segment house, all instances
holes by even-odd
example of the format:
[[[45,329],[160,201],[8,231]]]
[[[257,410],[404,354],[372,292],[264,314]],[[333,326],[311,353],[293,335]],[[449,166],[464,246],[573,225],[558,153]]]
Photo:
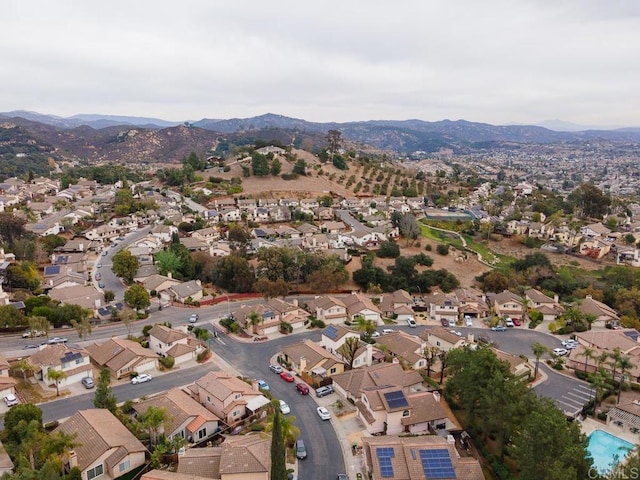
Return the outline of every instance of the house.
[[[543,320],[554,321],[564,312],[564,308],[559,303],[559,299],[556,294],[553,299],[533,288],[525,291],[525,298],[527,301],[530,309],[540,312],[543,316]]]
[[[414,312],[412,308],[413,302],[412,297],[406,290],[400,289],[393,292],[383,294],[382,297],[379,308],[384,316],[389,317],[394,315],[398,315],[397,321],[406,320],[407,315],[413,317]]]
[[[219,480],[237,480],[241,479],[254,480],[269,480],[271,469],[271,436],[262,432],[256,432],[248,435],[228,436],[220,446],[201,449],[189,449],[178,458],[177,478],[174,473],[167,477],[165,471],[154,470],[142,476],[142,480],[199,480],[205,478]]]
[[[604,238],[611,233],[611,230],[606,227],[601,223],[595,223],[584,226],[580,229],[580,234],[590,240],[600,237],[600,238]]]
[[[344,323],[348,318],[347,308],[344,302],[338,298],[331,295],[324,295],[313,298],[315,299],[309,301],[306,306],[307,310],[318,319],[326,323],[337,324]]]
[[[212,371],[187,387],[187,392],[191,397],[217,416],[228,425],[232,426],[271,403],[259,390],[257,384],[251,385],[240,379],[225,372]]]
[[[402,433],[431,433],[453,427],[452,423],[448,419],[445,410],[440,404],[441,398],[438,392],[421,391],[413,392],[393,386],[387,386],[369,388],[362,391],[360,400],[356,402],[357,415],[363,423],[368,434],[385,434],[390,435]]]
[[[486,303],[486,298],[481,294],[465,288],[458,288],[453,293],[458,305],[458,310],[461,315],[479,319],[483,319],[487,317],[490,311],[490,310]]]
[[[166,420],[160,428],[158,433],[162,434],[170,440],[176,437],[184,438],[188,444],[201,443],[220,431],[220,419],[212,412],[207,409],[182,390],[178,388],[173,388],[167,392],[139,402],[133,405],[134,410],[140,415],[144,414],[149,407],[164,408],[167,414]]]
[[[401,363],[405,363],[408,367],[416,370],[421,369],[426,367],[426,361],[424,357],[424,349],[426,345],[419,337],[407,334],[402,331],[399,331],[384,335],[378,339],[378,344],[382,346],[384,351],[388,353],[394,360]]]
[[[165,292],[166,299],[170,299],[170,294],[169,289],[172,287],[180,284],[180,282],[169,276],[164,276],[157,273],[152,273],[148,276],[147,274],[152,271],[157,271],[157,267],[153,266],[141,266],[136,274],[134,280],[141,284],[148,292],[157,292],[155,293]]]
[[[76,435],[75,440],[76,446],[67,455],[63,464],[67,474],[71,468],[76,467],[80,468],[82,480],[92,480],[99,477],[103,479],[115,479],[145,464],[147,451],[143,444],[107,409],[90,409],[79,411],[63,422],[53,433],[60,432],[70,435]]]
[[[161,224],[156,226],[151,229],[150,234],[151,236],[156,238],[163,243],[167,243],[171,241],[174,234],[177,235],[178,233],[178,228],[172,225],[165,225]]]
[[[448,352],[449,350],[462,347],[468,344],[467,339],[452,332],[450,330],[440,326],[436,326],[429,330],[425,330],[420,336],[429,346],[435,347],[442,351]]]
[[[373,321],[377,325],[381,324],[382,320],[380,309],[373,303],[371,299],[359,293],[353,293],[350,295],[345,296],[342,300],[346,307],[347,313],[349,320],[354,321],[358,317]]]
[[[360,333],[354,330],[349,329],[341,325],[329,325],[323,330],[320,342],[320,346],[332,353],[336,352],[345,342],[349,337],[360,341]]]
[[[139,373],[148,371],[155,368],[159,357],[158,354],[149,349],[143,347],[137,342],[130,340],[114,337],[101,344],[95,344],[85,347],[91,356],[91,360],[95,366],[101,369],[108,368],[114,378],[119,379],[129,375],[135,372]]]
[[[79,383],[83,378],[88,377],[93,378],[93,371],[89,354],[86,350],[79,346],[67,344],[52,344],[42,346],[39,350],[27,358],[27,362],[32,366],[35,376],[39,380],[49,387],[57,385],[57,388],[64,388],[70,385]],[[50,378],[48,374],[52,370],[62,372],[66,375],[58,380]]]
[[[188,303],[188,301],[197,301],[203,298],[203,291],[201,281],[197,279],[177,284],[169,287],[168,291],[173,301],[181,303]]]
[[[438,435],[426,435],[410,437],[400,437],[392,435],[381,436],[363,437],[364,463],[371,480],[393,479],[398,480],[429,480],[434,478],[468,480],[484,480],[484,475],[479,461],[472,457],[461,457],[458,453],[454,444],[450,443],[446,438]]]
[[[16,394],[15,388],[17,381],[13,378],[9,376],[10,365],[4,355],[0,354],[0,397],[4,398],[7,395],[12,394]],[[0,474],[2,470],[2,463],[0,460]]]
[[[587,295],[585,299],[578,305],[578,310],[585,315],[590,315],[596,318],[592,324],[598,324],[601,326],[610,324],[616,327],[620,319],[616,311],[612,308],[602,302],[593,299],[591,295]]]
[[[575,337],[578,342],[578,346],[570,351],[566,361],[568,367],[589,372],[595,371],[599,368],[604,368],[613,374],[612,364],[600,360],[604,354],[611,354],[618,351],[629,358],[633,366],[626,371],[625,375],[629,377],[634,381],[640,381],[640,352],[639,333],[634,329],[617,329],[615,330],[593,330],[575,333]]]
[[[71,304],[78,305],[86,309],[90,309],[93,311],[104,305],[104,295],[93,287],[78,285],[76,286],[69,286],[65,288],[55,288],[49,291],[49,297],[62,303],[63,304]]]
[[[285,346],[282,351],[284,360],[296,374],[304,379],[310,379],[312,383],[317,383],[323,378],[330,377],[344,371],[344,363],[337,356],[326,350],[309,339]]]
[[[174,358],[176,366],[187,361],[196,359],[198,354],[203,350],[202,343],[190,335],[175,329],[170,328],[164,325],[156,324],[149,331],[149,348],[162,357],[168,356]]]
[[[509,353],[493,348],[493,350],[499,360],[505,362],[509,364],[509,369],[512,374],[517,377],[528,377],[533,375],[528,361],[520,356]]]
[[[373,356],[374,350],[373,346],[360,340],[360,333],[349,329],[340,325],[329,325],[323,330],[320,345],[327,350],[335,355],[352,368],[356,368],[364,366],[370,366],[373,361]],[[347,342],[350,337],[352,340]]]
[[[9,475],[13,474],[13,470],[14,466],[13,462],[7,452],[2,443],[0,441],[0,475],[4,475],[5,473]]]
[[[209,244],[211,244],[220,238],[219,230],[214,227],[208,227],[195,231],[192,233],[192,237],[197,238]]]
[[[120,234],[119,228],[114,226],[108,225],[101,225],[94,228],[84,232],[84,237],[89,240],[95,240],[103,242],[109,242],[118,237]]]
[[[524,316],[524,306],[521,298],[517,295],[505,289],[503,292],[497,294],[489,295],[488,298],[492,306],[497,317],[509,317],[513,319],[522,320]]]
[[[617,427],[622,432],[629,433],[635,435],[640,434],[640,399],[633,399],[635,400],[620,403],[609,410],[606,415],[607,415],[606,424],[610,427]]]
[[[400,364],[396,363],[381,363],[350,370],[332,376],[334,390],[346,398],[354,402],[360,400],[362,392],[377,387],[392,385],[404,390],[413,391],[419,391],[423,390],[423,379],[419,372],[415,370],[404,370]]]
[[[257,335],[264,335],[279,332],[281,323],[279,315],[265,303],[260,303],[252,305],[243,305],[233,313],[237,323],[244,329],[248,330]]]
[[[439,323],[444,319],[448,322],[455,324],[457,322],[459,315],[459,310],[457,301],[455,297],[456,296],[445,294],[437,290],[423,298],[429,310],[429,317]]]

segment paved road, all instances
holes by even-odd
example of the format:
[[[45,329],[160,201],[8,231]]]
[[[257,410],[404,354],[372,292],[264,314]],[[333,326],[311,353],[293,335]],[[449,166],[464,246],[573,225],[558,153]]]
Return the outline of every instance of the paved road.
[[[588,383],[577,379],[568,375],[559,374],[554,370],[545,364],[541,362],[540,369],[546,373],[548,377],[546,381],[539,384],[534,389],[538,395],[552,398],[558,407],[565,412],[567,416],[574,417],[582,410],[583,406],[593,398],[594,394],[593,390]]]

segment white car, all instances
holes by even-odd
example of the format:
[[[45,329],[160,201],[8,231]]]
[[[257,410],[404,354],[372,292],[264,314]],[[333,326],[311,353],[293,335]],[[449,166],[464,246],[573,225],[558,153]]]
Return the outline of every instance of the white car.
[[[330,420],[331,416],[330,412],[324,407],[317,407],[317,412],[319,416],[322,420]]]
[[[17,405],[19,401],[15,395],[10,393],[4,397],[4,400],[7,406],[10,407]]]
[[[279,400],[280,408],[281,413],[287,415],[285,414],[289,414],[291,412],[290,407],[285,401],[281,400]]]
[[[138,384],[147,382],[152,380],[152,376],[148,374],[144,373],[142,373],[132,378],[131,381],[132,384]]]
[[[568,340],[563,340],[561,343],[562,346],[568,348],[575,348],[578,344],[577,340],[570,339]]]
[[[269,365],[269,369],[274,373],[278,374],[282,373],[283,370],[281,366],[280,365],[276,365],[273,364]]]
[[[195,313],[191,315],[189,319],[189,323],[196,323],[199,319],[199,315]]]
[[[380,332],[376,331],[374,331],[371,335],[372,338],[377,338],[381,336]]]
[[[567,349],[563,348],[556,348],[553,350],[553,354],[557,356],[562,356],[567,355],[568,351]]]
[[[472,327],[473,325],[473,319],[469,316],[465,315],[464,319],[467,327]]]

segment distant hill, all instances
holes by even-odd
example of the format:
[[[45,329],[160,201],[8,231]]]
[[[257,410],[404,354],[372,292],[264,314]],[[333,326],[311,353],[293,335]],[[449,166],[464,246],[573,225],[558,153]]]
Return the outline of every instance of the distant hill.
[[[166,162],[178,160],[192,151],[204,156],[216,150],[220,142],[234,143],[240,145],[261,141],[273,141],[285,145],[290,144],[311,151],[325,146],[325,136],[329,129],[339,130],[345,140],[384,151],[406,154],[418,151],[436,152],[442,149],[451,149],[456,152],[466,152],[491,148],[513,148],[513,144],[579,143],[589,141],[640,143],[640,128],[628,128],[611,130],[557,131],[539,126],[525,125],[500,126],[463,120],[429,122],[415,119],[407,120],[379,120],[338,123],[334,122],[322,123],[303,120],[270,113],[254,117],[241,119],[204,119],[189,123],[175,123],[152,118],[99,115],[77,115],[68,118],[23,111],[0,113],[0,122],[20,126],[43,143],[55,147],[56,151],[77,158],[131,162],[142,161],[157,161]]]

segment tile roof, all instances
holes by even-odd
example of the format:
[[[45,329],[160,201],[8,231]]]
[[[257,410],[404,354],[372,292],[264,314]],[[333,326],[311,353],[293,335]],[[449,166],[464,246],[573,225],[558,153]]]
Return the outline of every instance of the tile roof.
[[[156,324],[149,331],[149,336],[152,336],[161,342],[167,344],[174,343],[189,337],[189,335],[185,333],[168,327],[164,325]]]
[[[422,383],[422,378],[418,371],[414,370],[410,370],[404,371],[401,365],[396,363],[383,363],[366,367],[354,369],[332,376],[334,382],[346,391],[356,398],[360,398],[360,392],[366,388],[386,386],[408,387]]]
[[[101,344],[96,344],[86,347],[93,361],[100,366],[105,366],[116,372],[129,363],[136,359],[153,358],[159,358],[159,355],[152,351],[143,347],[138,343],[134,341],[114,337]]]
[[[225,474],[234,474],[232,475],[270,472],[271,466],[271,457],[270,453],[271,443],[271,436],[263,433],[258,433],[242,436],[228,437],[222,445],[222,451],[220,465],[220,471],[221,475]]]
[[[193,478],[204,477],[218,480],[221,478],[220,471],[220,467],[222,447],[210,447],[206,448],[197,448],[187,449],[184,455],[178,457],[178,464],[177,473],[186,477],[187,475]],[[159,480],[165,480],[163,477]]]

